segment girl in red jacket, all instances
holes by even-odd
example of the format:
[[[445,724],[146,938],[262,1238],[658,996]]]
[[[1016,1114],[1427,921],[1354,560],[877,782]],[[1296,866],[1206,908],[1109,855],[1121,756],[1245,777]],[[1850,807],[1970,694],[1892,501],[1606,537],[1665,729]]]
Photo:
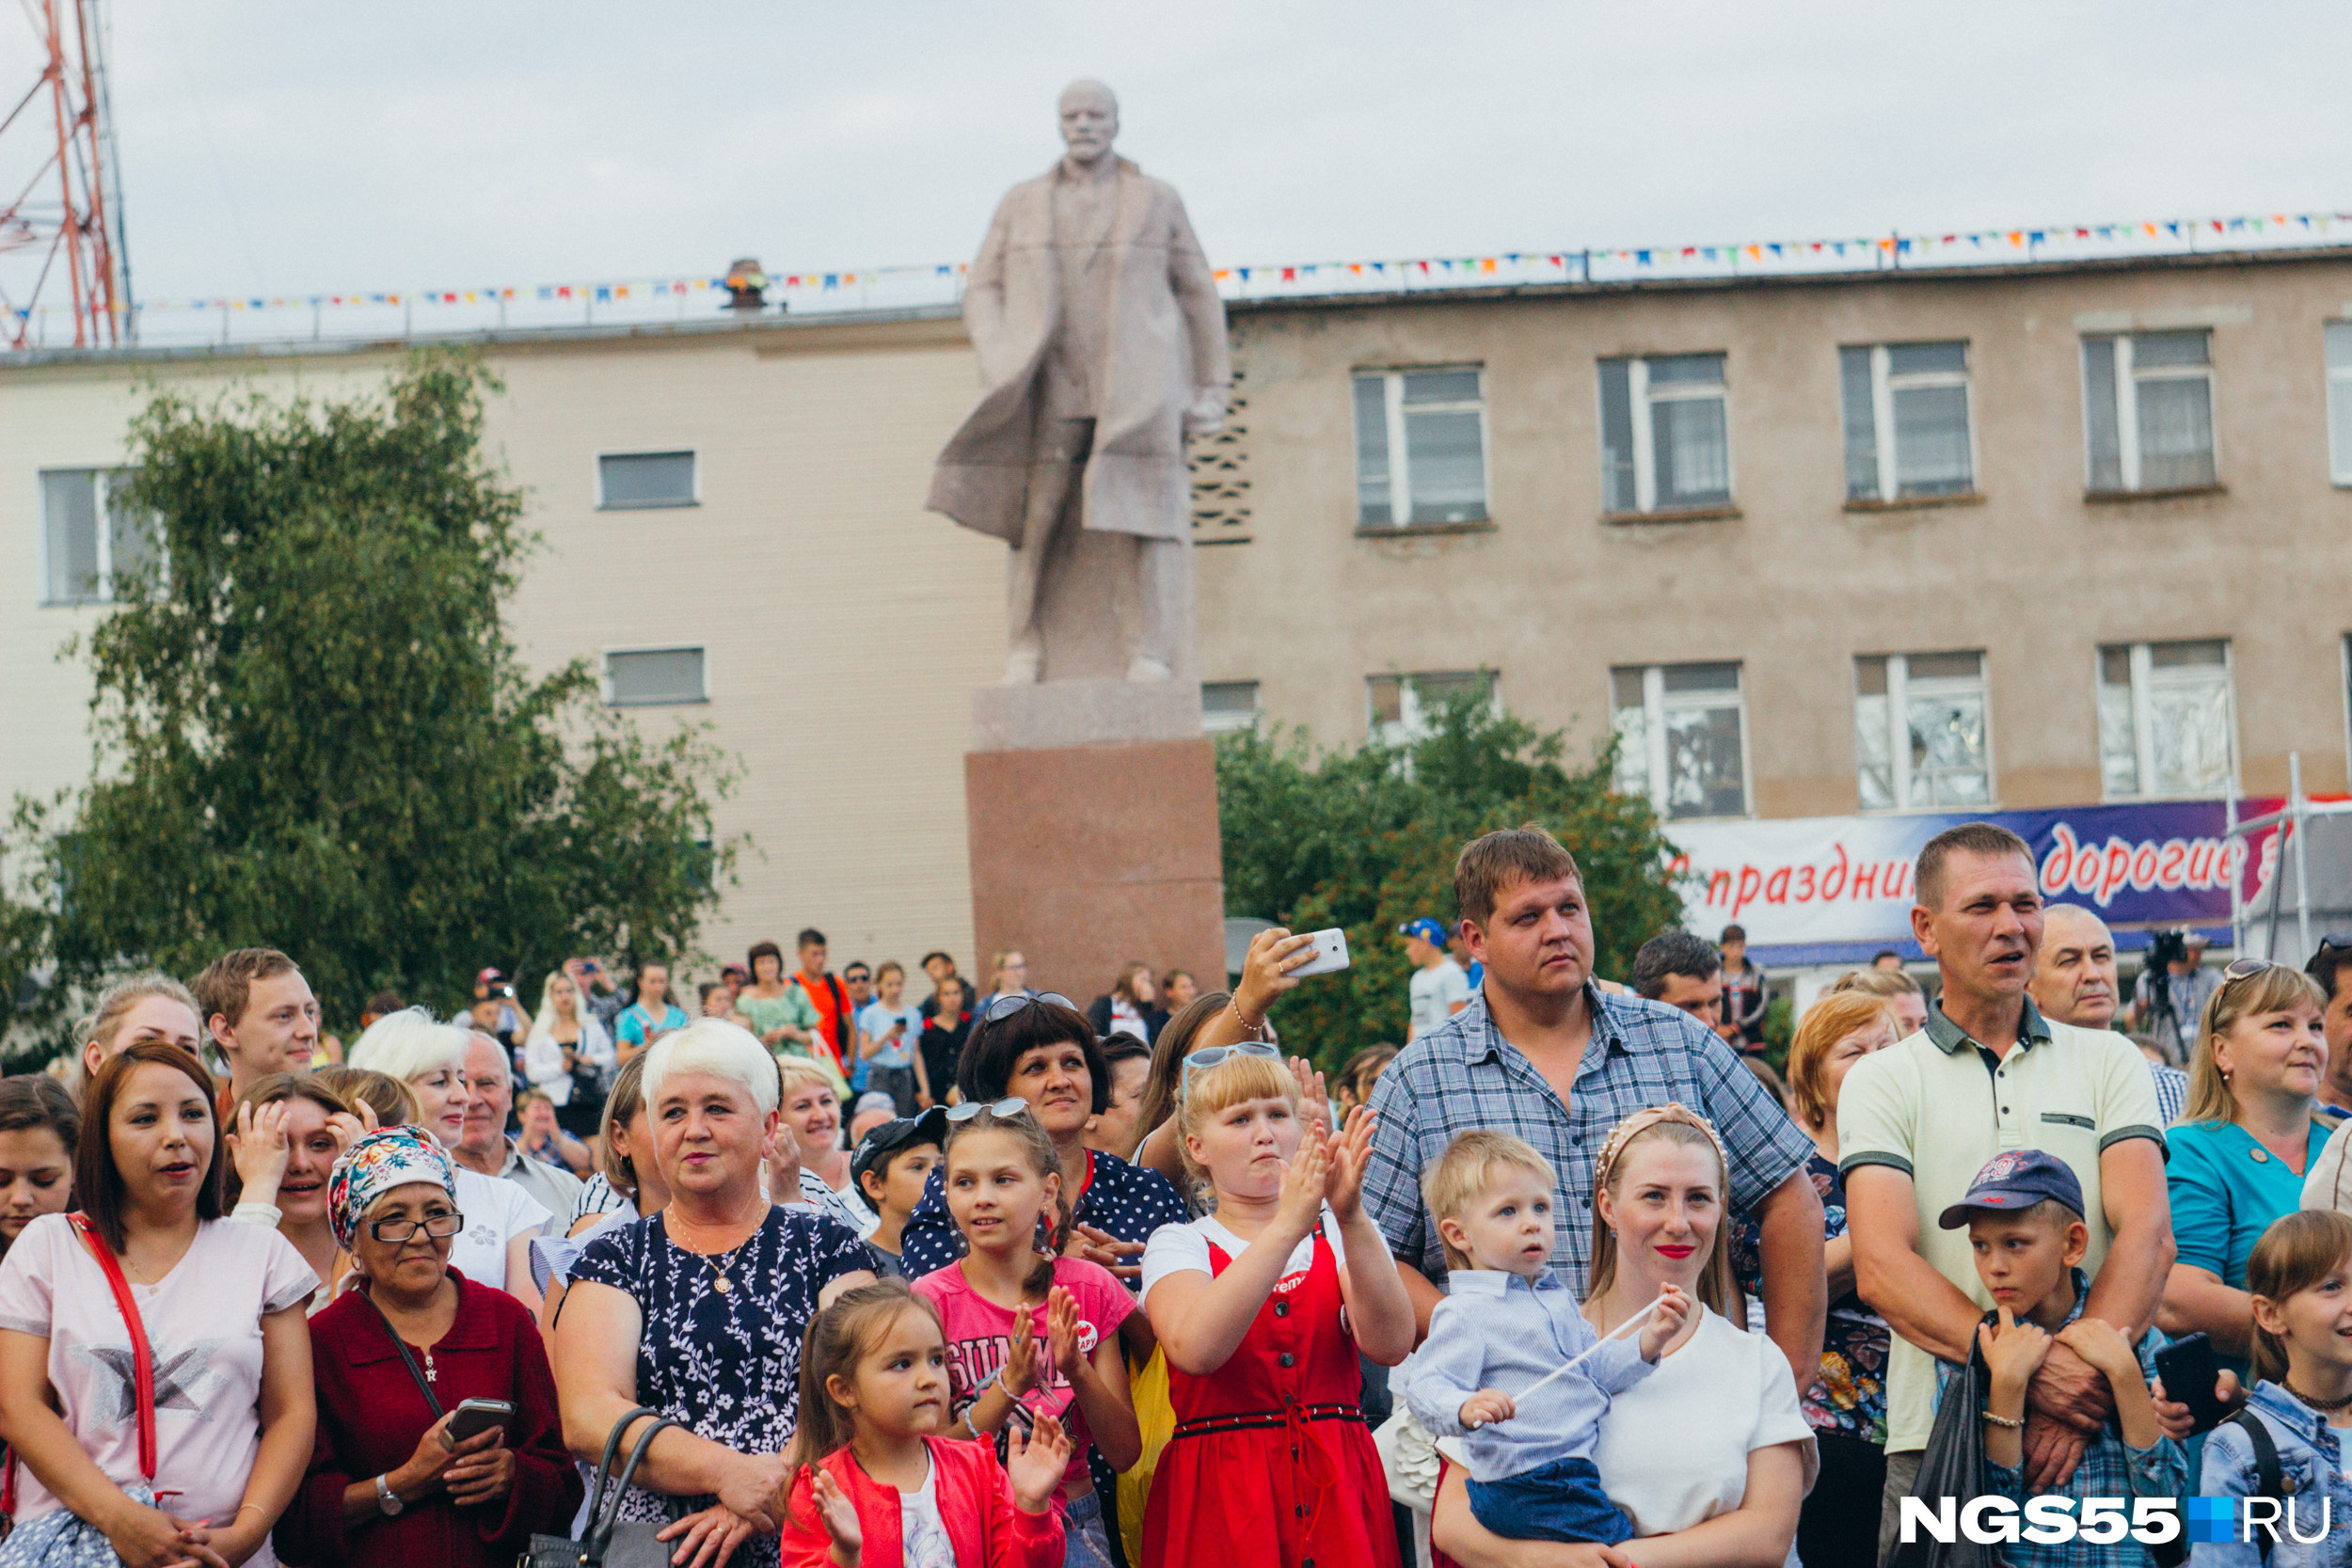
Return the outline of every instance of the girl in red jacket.
[[[781,1539],[783,1568],[1057,1568],[1064,1556],[1064,1528],[1054,1497],[1073,1454],[1073,1443],[1052,1418],[1041,1418],[1025,1440],[1018,1430],[1008,1433],[1009,1463],[1000,1467],[990,1443],[945,1440],[949,1394],[946,1338],[935,1309],[898,1280],[889,1279],[846,1292],[809,1325],[801,1364],[801,1420],[788,1456],[795,1469]]]

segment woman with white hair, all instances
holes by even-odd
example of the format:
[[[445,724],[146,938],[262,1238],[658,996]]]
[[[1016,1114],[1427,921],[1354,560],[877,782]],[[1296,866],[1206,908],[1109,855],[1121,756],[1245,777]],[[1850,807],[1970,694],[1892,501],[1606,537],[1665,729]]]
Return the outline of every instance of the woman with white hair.
[[[572,1269],[569,1289],[553,1327],[565,1439],[574,1454],[593,1462],[614,1426],[642,1405],[678,1422],[653,1438],[621,1513],[623,1520],[664,1521],[675,1498],[689,1512],[660,1531],[680,1560],[771,1567],[779,1561],[777,1501],[788,1474],[780,1454],[797,1427],[800,1353],[809,1320],[841,1292],[875,1279],[872,1255],[853,1231],[807,1205],[773,1205],[763,1192],[760,1174],[780,1131],[776,1061],[751,1033],[722,1019],[705,1019],[663,1037],[641,1059],[654,1160],[670,1197],[661,1212],[596,1236]]]
[[[411,1008],[385,1015],[368,1027],[351,1049],[350,1068],[379,1072],[404,1084],[418,1102],[418,1126],[453,1154],[461,1143],[466,1111],[471,1100],[463,1067],[471,1034],[465,1027],[437,1022],[423,1008]],[[467,1227],[453,1241],[449,1262],[476,1283],[508,1291],[535,1313],[540,1302],[529,1264],[529,1243],[554,1216],[517,1183],[458,1166],[456,1192]]]

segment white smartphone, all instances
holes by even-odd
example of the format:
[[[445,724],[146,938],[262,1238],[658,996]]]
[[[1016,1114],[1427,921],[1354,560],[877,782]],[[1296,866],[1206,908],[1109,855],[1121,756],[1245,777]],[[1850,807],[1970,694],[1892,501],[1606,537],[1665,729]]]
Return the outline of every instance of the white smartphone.
[[[1306,962],[1288,971],[1292,976],[1311,976],[1346,969],[1350,962],[1344,932],[1339,928],[1327,928],[1311,934],[1311,956]]]

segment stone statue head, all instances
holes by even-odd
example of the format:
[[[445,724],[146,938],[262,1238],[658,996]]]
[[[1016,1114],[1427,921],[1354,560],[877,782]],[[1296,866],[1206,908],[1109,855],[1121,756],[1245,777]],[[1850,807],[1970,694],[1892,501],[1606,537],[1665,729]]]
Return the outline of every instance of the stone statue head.
[[[1084,78],[1066,87],[1059,99],[1059,121],[1069,158],[1078,165],[1091,165],[1108,155],[1119,128],[1117,99],[1108,87],[1098,81]]]

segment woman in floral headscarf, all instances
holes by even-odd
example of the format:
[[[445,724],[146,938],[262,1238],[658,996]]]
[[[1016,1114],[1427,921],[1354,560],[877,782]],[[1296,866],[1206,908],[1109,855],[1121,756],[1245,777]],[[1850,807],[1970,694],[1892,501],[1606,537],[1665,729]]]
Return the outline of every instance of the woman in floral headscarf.
[[[533,1532],[555,1532],[570,1520],[582,1499],[581,1481],[564,1446],[553,1382],[540,1336],[529,1312],[508,1293],[474,1283],[449,1266],[451,1241],[464,1227],[451,1158],[431,1136],[402,1125],[358,1139],[333,1167],[326,1199],[337,1239],[364,1280],[310,1321],[319,1417],[315,1449],[305,1481],[276,1531],[277,1549],[289,1561],[363,1568],[426,1562],[467,1568],[503,1568],[519,1558]],[[509,1418],[460,1441],[447,1437],[452,1418],[469,1399],[511,1404]]]

